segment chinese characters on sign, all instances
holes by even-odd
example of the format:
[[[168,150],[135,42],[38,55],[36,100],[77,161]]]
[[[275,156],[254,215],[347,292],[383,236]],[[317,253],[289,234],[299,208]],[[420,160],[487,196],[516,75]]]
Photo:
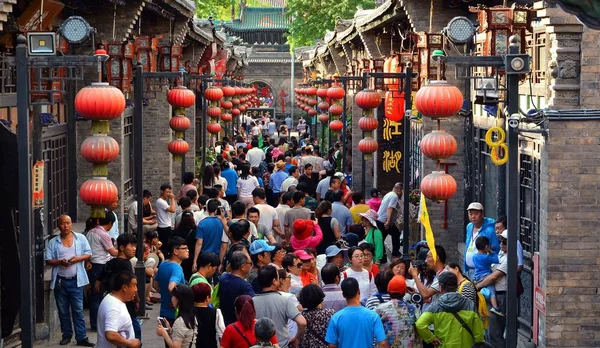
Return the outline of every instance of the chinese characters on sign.
[[[275,115],[275,109],[273,108],[249,108],[247,112],[249,116],[250,116],[254,119],[260,119],[267,118],[269,119],[274,117]]]
[[[33,209],[38,209],[43,207],[44,203],[44,168],[45,165],[43,161],[36,161],[32,171],[32,195],[33,193],[32,201]]]
[[[402,165],[404,157],[403,138],[403,119],[398,122],[392,121],[383,116],[386,111],[386,106],[384,102],[380,107],[377,112],[379,123],[377,132],[379,141],[378,157],[377,164],[377,187],[383,191],[390,191],[396,182],[402,182]],[[403,112],[401,109],[399,112]]]

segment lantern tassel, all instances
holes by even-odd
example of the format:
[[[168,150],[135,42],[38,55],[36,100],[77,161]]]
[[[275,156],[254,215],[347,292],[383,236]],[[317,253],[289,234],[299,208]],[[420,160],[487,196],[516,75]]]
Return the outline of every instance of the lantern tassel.
[[[105,120],[93,120],[92,123],[91,130],[92,134],[108,134],[110,130],[110,126],[109,121]]]
[[[106,215],[104,206],[91,206],[91,210],[90,215],[91,218],[105,218]]]
[[[100,163],[98,164],[93,164],[93,177],[107,177],[108,175],[108,164],[106,163]]]

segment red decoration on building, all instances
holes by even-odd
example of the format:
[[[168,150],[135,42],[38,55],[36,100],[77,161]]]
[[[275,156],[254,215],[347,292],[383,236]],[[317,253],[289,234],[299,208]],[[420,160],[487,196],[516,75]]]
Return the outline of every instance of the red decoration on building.
[[[384,108],[385,106],[384,114],[387,119],[394,122],[399,122],[403,119],[404,115],[404,106],[405,102],[404,97],[404,93],[396,91],[388,91],[385,95],[385,101]]]
[[[360,129],[366,132],[372,132],[376,130],[378,126],[378,120],[374,117],[361,117],[359,120],[358,125]]]
[[[328,121],[329,123],[329,115],[327,113],[323,113],[319,115],[318,118],[321,123],[326,124]]]
[[[220,132],[221,131],[221,127],[219,123],[209,123],[207,126],[207,131],[212,134],[216,134]]]
[[[119,89],[102,82],[96,82],[89,86],[82,88],[77,94],[75,98],[75,109],[83,118],[91,120],[111,120],[120,117],[125,107],[125,98],[123,94]]]
[[[457,150],[457,143],[454,137],[442,130],[434,130],[422,138],[420,145],[421,150],[426,157],[437,160],[448,158],[455,154]]]
[[[323,111],[321,112],[325,112],[329,109],[330,105],[327,102],[323,101],[319,102],[318,106],[317,106],[319,110]]]
[[[209,87],[205,90],[204,95],[205,99],[209,101],[217,101],[223,98],[224,94],[222,89],[218,87],[212,86],[210,87]]]
[[[370,159],[372,155],[372,153],[376,152],[378,148],[378,142],[374,139],[370,137],[368,137],[359,141],[358,147],[359,151],[360,151],[364,154],[366,159]]]
[[[191,121],[186,117],[182,115],[177,115],[172,117],[169,123],[171,129],[175,131],[176,132],[180,132],[182,133],[189,129],[191,125]],[[182,136],[177,136],[177,138],[182,138],[183,134],[180,135]]]
[[[355,102],[358,107],[362,109],[374,109],[378,108],[381,103],[381,95],[377,92],[373,90],[368,89],[364,89],[357,93],[355,97]]]
[[[451,175],[447,174],[443,171],[435,171],[423,178],[420,186],[421,192],[425,197],[438,202],[444,201],[449,199],[457,192],[457,184],[455,180]]]
[[[167,98],[168,103],[175,108],[188,108],[194,105],[195,101],[195,95],[192,91],[187,88],[183,86],[178,86],[168,91]],[[179,114],[183,114],[185,112],[181,112],[175,111]]]
[[[345,97],[345,92],[343,88],[339,86],[333,86],[329,88],[327,92],[327,97],[331,99],[337,99],[335,100],[341,99]]]
[[[108,169],[107,164],[115,160],[119,154],[119,146],[116,140],[111,137],[104,134],[97,134],[86,138],[81,145],[80,153],[85,160],[93,164],[93,177],[106,177],[108,174]]]
[[[341,105],[337,104],[334,104],[330,106],[329,111],[332,116],[338,116],[342,114],[343,112],[343,108]]]
[[[332,122],[331,120],[329,127],[332,131],[337,132],[342,130],[343,128],[343,123],[339,120],[333,120]]]

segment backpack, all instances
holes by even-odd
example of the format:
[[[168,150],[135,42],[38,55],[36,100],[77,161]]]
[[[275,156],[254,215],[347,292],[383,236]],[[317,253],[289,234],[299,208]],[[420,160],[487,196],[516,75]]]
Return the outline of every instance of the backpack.
[[[487,302],[483,294],[476,288],[475,284],[467,280],[461,283],[458,288],[458,292],[462,294],[462,291],[466,283],[469,282],[472,284],[475,289],[477,297],[476,309],[482,321],[484,329],[487,329],[489,325],[489,317],[490,315],[487,306]]]
[[[211,295],[211,303],[214,308],[220,308],[220,296],[219,298],[220,283],[218,283],[214,288]]]

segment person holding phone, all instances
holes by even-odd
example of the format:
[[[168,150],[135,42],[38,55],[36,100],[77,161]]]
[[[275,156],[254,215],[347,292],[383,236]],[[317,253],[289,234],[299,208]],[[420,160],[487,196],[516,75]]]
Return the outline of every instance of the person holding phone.
[[[171,327],[168,321],[160,317],[158,319],[157,335],[163,337],[166,348],[182,348],[195,347],[196,343],[197,333],[196,329],[197,325],[197,320],[194,311],[194,294],[191,288],[185,285],[178,285],[173,288],[171,299],[171,306],[178,309],[178,316]]]

